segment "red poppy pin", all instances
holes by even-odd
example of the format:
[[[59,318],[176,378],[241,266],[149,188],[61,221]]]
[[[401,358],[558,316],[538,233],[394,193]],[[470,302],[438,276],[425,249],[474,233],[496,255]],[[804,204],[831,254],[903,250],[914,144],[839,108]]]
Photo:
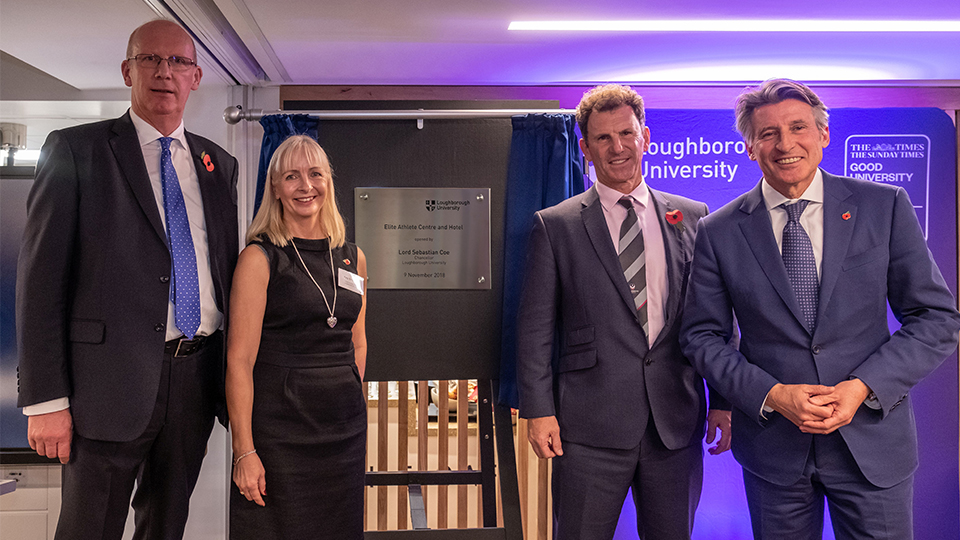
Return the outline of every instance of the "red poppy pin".
[[[349,266],[351,263],[349,259],[344,259],[343,261],[345,265]]]
[[[683,224],[683,213],[679,210],[673,210],[666,213],[665,215],[667,222],[677,228],[680,233],[684,232],[685,228]]]
[[[848,220],[852,217],[850,212],[848,211],[841,215],[843,220]]]
[[[213,172],[215,168],[213,163],[209,154],[208,155],[205,151],[201,153],[201,159],[204,164],[207,171],[209,172]]]

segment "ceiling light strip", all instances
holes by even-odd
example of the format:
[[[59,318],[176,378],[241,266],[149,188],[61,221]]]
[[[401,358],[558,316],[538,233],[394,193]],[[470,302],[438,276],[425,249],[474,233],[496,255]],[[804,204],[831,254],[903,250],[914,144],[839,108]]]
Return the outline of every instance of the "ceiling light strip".
[[[960,32],[960,20],[826,20],[804,19],[787,20],[781,19],[740,19],[738,20],[634,20],[612,21],[514,21],[509,24],[508,30],[533,31],[601,32],[812,32],[827,33],[850,32]]]

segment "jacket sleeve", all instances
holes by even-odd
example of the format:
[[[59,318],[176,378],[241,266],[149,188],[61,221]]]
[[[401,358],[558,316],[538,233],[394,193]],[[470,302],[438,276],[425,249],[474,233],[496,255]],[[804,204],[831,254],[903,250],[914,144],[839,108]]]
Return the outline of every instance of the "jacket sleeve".
[[[42,149],[36,170],[35,180],[27,201],[27,220],[18,260],[16,295],[17,333],[19,356],[18,378],[19,382],[18,406],[25,406],[71,395],[70,371],[67,356],[69,299],[73,260],[75,255],[80,191],[74,155],[70,145],[60,132],[54,131],[48,137]]]
[[[518,316],[518,350],[517,363],[520,406],[519,413],[524,419],[556,415],[555,409],[552,360],[554,351],[559,295],[559,280],[554,252],[542,216],[538,212],[534,218],[534,224],[528,246],[527,264]]]
[[[861,363],[851,374],[866,383],[879,399],[884,416],[901,401],[916,384],[939,366],[945,357],[957,349],[960,329],[960,315],[956,308],[956,301],[947,286],[926,244],[913,206],[903,188],[897,190],[893,211],[891,234],[889,241],[889,263],[887,273],[887,299],[894,315],[902,326],[887,341]]]
[[[757,365],[750,363],[734,345],[739,339],[730,295],[721,272],[716,247],[711,243],[710,228],[701,221],[697,234],[695,251],[685,305],[680,340],[683,351],[706,381],[711,392],[711,401],[717,393],[727,399],[731,405],[743,411],[754,411],[757,422],[761,421],[759,413],[767,393],[779,381]]]

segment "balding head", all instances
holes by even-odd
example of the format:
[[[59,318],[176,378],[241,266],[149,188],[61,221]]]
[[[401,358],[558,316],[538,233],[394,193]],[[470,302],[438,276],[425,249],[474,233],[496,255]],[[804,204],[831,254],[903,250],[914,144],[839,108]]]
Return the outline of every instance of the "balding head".
[[[192,39],[178,24],[169,21],[157,20],[146,23],[135,30],[130,37],[127,56],[120,65],[125,84],[131,88],[131,109],[135,114],[158,130],[162,135],[167,136],[180,125],[189,93],[198,88],[202,75],[202,69],[195,64],[196,49]],[[185,61],[175,59],[190,59]]]
[[[192,39],[188,33],[181,27],[172,21],[160,19],[148,22],[135,29],[130,35],[126,52],[126,57],[129,58],[141,53],[150,51],[142,51],[141,46],[144,40],[149,41],[149,37],[160,34],[167,35],[170,33],[182,35],[184,39],[189,40],[190,45],[190,57],[196,61],[196,49]]]

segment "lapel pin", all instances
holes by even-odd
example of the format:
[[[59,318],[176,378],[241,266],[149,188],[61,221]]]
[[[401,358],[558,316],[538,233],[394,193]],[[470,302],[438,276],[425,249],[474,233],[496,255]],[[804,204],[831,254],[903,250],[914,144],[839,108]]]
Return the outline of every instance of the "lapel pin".
[[[684,232],[685,228],[683,224],[683,213],[679,210],[672,210],[665,214],[666,219],[669,224],[674,226],[681,234]]]
[[[349,266],[351,263],[349,259],[344,259],[343,261],[345,265]]]
[[[848,211],[841,215],[843,220],[848,220],[852,217],[850,212]]]
[[[201,159],[204,164],[207,171],[209,172],[213,172],[215,168],[213,163],[209,154],[208,155],[205,151],[201,153]]]

